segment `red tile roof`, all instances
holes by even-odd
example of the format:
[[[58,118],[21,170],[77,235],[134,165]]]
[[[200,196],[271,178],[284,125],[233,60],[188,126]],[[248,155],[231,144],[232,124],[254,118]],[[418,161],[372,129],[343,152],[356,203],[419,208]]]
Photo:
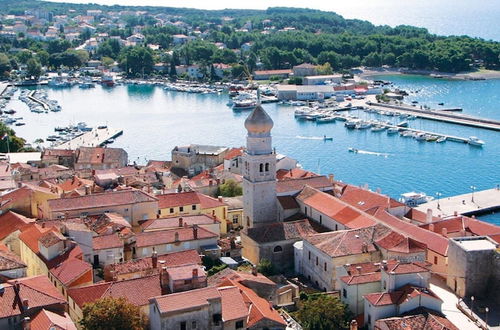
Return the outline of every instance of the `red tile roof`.
[[[24,228],[24,229],[19,236],[19,239],[23,242],[35,253],[39,253],[39,248],[38,241],[40,237],[46,233],[55,229],[51,227],[45,228],[42,227],[37,224],[33,223]]]
[[[209,287],[183,292],[170,294],[162,296],[158,296],[152,299],[151,302],[155,302],[161,314],[177,313],[183,311],[193,310],[201,307],[209,305],[209,300],[220,300],[222,299],[218,289],[214,287]]]
[[[448,239],[440,235],[399,219],[393,216],[383,209],[378,207],[374,212],[374,215],[378,221],[389,227],[400,234],[407,236],[427,246],[427,248],[443,256],[447,256],[448,246]]]
[[[175,237],[177,232],[178,236],[178,240],[179,242],[195,240],[194,236],[194,232],[193,228],[180,228],[176,229],[157,231],[138,233],[136,236],[136,247],[144,247],[172,243],[176,242]],[[197,240],[198,239],[218,238],[218,235],[206,229],[199,227],[198,228]]]
[[[82,253],[80,248],[77,246],[72,249],[61,255],[53,259],[46,263],[49,268],[50,273],[60,281],[64,285],[68,287],[74,282],[84,276],[88,274],[92,275],[92,265],[80,259]]]
[[[336,257],[375,252],[377,250],[373,242],[378,239],[390,233],[391,229],[379,224],[374,226],[365,228],[322,233],[307,237],[305,240],[312,245],[319,249],[326,254],[332,257]]]
[[[23,262],[21,258],[12,252],[4,245],[0,244],[0,272],[27,267],[25,263]]]
[[[357,208],[350,205],[336,197],[311,187],[306,186],[297,197],[297,200],[301,201],[306,205],[329,217],[350,229],[361,228],[371,226],[377,223],[373,217]]]
[[[254,75],[264,75],[281,74],[291,74],[292,72],[292,70],[288,69],[279,69],[275,70],[260,70],[254,71]]]
[[[375,328],[383,330],[399,330],[403,329],[420,330],[458,330],[460,329],[443,316],[437,315],[437,312],[432,312],[428,311],[414,315],[403,316],[380,319],[375,322]]]
[[[404,274],[428,272],[429,272],[429,270],[424,263],[415,262],[411,263],[407,263],[399,262],[397,263],[388,265],[387,273]]]
[[[84,287],[74,288],[69,289],[68,293],[78,306],[82,307],[86,303],[90,303],[98,299],[105,297],[113,297],[117,298],[122,297],[126,298],[129,302],[137,306],[144,306],[148,304],[150,298],[158,296],[162,293],[159,276],[154,274],[153,276],[110,282],[100,283]]]
[[[397,201],[393,199],[388,196],[377,193],[369,190],[354,186],[350,185],[346,185],[340,198],[341,200],[362,210],[365,211],[374,207],[378,207],[391,208],[395,207],[404,206],[404,204]]]
[[[266,326],[271,327],[268,322],[274,323],[279,326],[286,326],[287,324],[278,312],[272,306],[267,300],[260,297],[251,289],[238,282],[227,279],[218,286],[221,287],[231,285],[238,287],[249,310],[249,313],[247,321],[247,327],[250,328],[255,326],[257,328],[260,322],[264,320]]]
[[[290,170],[287,170],[281,169],[277,171],[276,176],[276,177],[278,181],[285,180],[303,178],[315,177],[319,175],[316,173],[299,168],[294,168]]]
[[[233,320],[246,319],[248,313],[248,309],[238,288],[233,286],[223,287],[217,288],[221,296],[222,304],[222,318],[224,322]]]
[[[340,278],[342,281],[348,285],[357,285],[375,282],[380,282],[381,280],[381,273],[379,272],[374,272],[372,273],[359,274],[355,275],[344,276]]]
[[[77,328],[67,313],[60,315],[44,309],[43,309],[33,317],[32,316],[30,325],[31,329],[48,330],[77,330]]]
[[[279,196],[277,197],[278,201],[284,210],[297,209],[299,209],[299,206],[295,198],[291,196]]]
[[[209,225],[215,223],[219,225],[220,221],[208,215],[203,214],[201,215],[188,215],[179,217],[175,217],[152,219],[148,220],[141,225],[143,231],[147,231],[163,229],[168,229],[179,228],[179,219],[183,218],[182,219],[183,227],[185,223],[185,225],[190,227],[194,225]]]
[[[256,242],[263,243],[281,241],[296,239],[301,239],[317,233],[311,225],[308,219],[285,222],[278,222],[263,226],[252,228],[246,228],[246,235]]]
[[[113,271],[112,274],[117,275],[144,272],[151,275],[159,273],[160,261],[164,261],[163,267],[172,267],[190,264],[201,264],[201,258],[196,250],[185,250],[187,251],[176,252],[158,256],[158,263],[157,268],[153,268],[152,259],[151,257],[128,261],[116,264],[108,265],[105,270],[107,272]]]
[[[57,243],[65,241],[66,239],[60,232],[56,231],[48,231],[40,236],[39,241],[39,243],[43,246],[47,248],[49,248]]]
[[[390,292],[385,292],[373,293],[365,295],[364,298],[368,301],[374,306],[399,305],[403,303],[421,295],[429,297],[441,301],[441,299],[433,293],[430,289],[413,286],[409,285],[406,285],[396,291]]]
[[[8,211],[0,216],[0,240],[2,240],[14,231],[22,229],[29,223],[33,223],[35,220],[23,216],[12,211]]]
[[[220,201],[216,198],[211,197],[200,193],[197,193],[201,204],[201,208],[203,209],[220,207],[222,206],[226,206],[226,204],[225,203]]]
[[[169,194],[157,195],[159,208],[161,209],[180,206],[197,204],[201,203],[196,192],[192,191],[193,192],[170,193]]]
[[[61,212],[73,210],[88,209],[111,206],[134,204],[157,201],[156,198],[142,191],[134,189],[129,189],[127,190],[115,191],[103,193],[86,195],[77,197],[56,199],[50,200],[48,202],[49,207],[52,212]]]
[[[393,232],[376,242],[379,247],[381,247],[390,251],[401,253],[408,253],[406,254],[414,253],[425,252],[426,248],[425,244],[420,243],[406,236],[404,236],[396,232]]]
[[[442,234],[445,228],[447,234],[451,233],[468,232],[478,236],[488,236],[500,234],[500,226],[491,223],[483,222],[483,221],[465,216],[457,216],[433,222],[430,225],[429,223],[419,226],[428,230],[434,229],[432,231],[439,234]]]
[[[230,160],[242,155],[243,153],[244,147],[239,147],[241,148],[232,148],[228,151],[224,157],[225,160]]]
[[[17,283],[20,285],[19,296],[22,302],[24,299],[28,300],[29,307],[32,308],[47,306],[51,307],[59,305],[64,309],[63,306],[67,305],[65,299],[53,285],[47,277],[43,275],[28,277],[11,280],[3,284],[4,292],[0,297],[0,318],[16,316],[21,314],[21,313],[14,289],[14,284]]]
[[[190,265],[184,265],[172,267],[167,267],[167,272],[170,278],[175,281],[176,280],[182,280],[189,279],[193,278],[193,270],[197,270],[197,277],[200,278],[206,277],[206,273],[203,266],[196,264],[192,264]]]
[[[105,235],[93,237],[92,241],[92,245],[94,250],[100,250],[118,248],[122,248],[124,247],[124,243],[117,234],[113,234],[109,235]]]
[[[317,189],[326,190],[332,190],[333,186],[327,177],[323,176],[318,176],[314,177],[304,178],[278,181],[276,185],[276,190],[278,194],[292,194],[296,193],[300,191],[307,185]]]

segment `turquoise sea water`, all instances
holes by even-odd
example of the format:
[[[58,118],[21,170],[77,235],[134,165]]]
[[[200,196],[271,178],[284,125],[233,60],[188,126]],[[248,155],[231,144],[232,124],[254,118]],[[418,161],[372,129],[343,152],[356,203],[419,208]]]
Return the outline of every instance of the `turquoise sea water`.
[[[443,197],[470,192],[470,186],[475,185],[478,190],[491,188],[500,183],[500,132],[491,131],[424,120],[410,121],[411,127],[466,137],[474,134],[487,142],[482,149],[459,143],[447,142],[441,144],[421,142],[396,136],[389,136],[384,132],[346,130],[342,122],[325,124],[296,120],[293,114],[294,108],[267,103],[264,107],[274,120],[273,141],[277,151],[297,159],[305,168],[325,174],[333,173],[337,179],[357,185],[368,184],[371,189],[381,188],[383,193],[396,197],[407,191],[423,191],[430,195],[440,192]],[[29,142],[53,134],[53,127],[83,121],[93,126],[106,123],[111,127],[123,129],[125,133],[112,146],[123,147],[128,151],[130,161],[144,163],[150,159],[170,159],[170,151],[174,146],[193,143],[238,146],[244,145],[246,132],[243,125],[248,112],[235,113],[226,105],[228,98],[226,94],[218,95],[189,94],[166,91],[158,87],[142,85],[128,85],[108,89],[98,86],[94,89],[47,89],[50,98],[58,100],[64,110],[60,113],[38,114],[29,112],[26,106],[15,98],[9,106],[19,110],[16,116],[23,116],[27,125],[13,128]],[[500,119],[500,102],[498,98],[500,80],[480,81],[451,81],[409,76],[385,77],[408,91],[420,91],[411,94],[408,100],[414,100],[431,105],[442,101],[447,106],[462,106],[465,113]],[[355,154],[348,152],[350,146],[368,152]],[[498,215],[489,216],[488,221],[500,223]],[[323,135],[332,136],[334,141],[323,141]],[[360,118],[369,117],[363,112],[359,112]]]

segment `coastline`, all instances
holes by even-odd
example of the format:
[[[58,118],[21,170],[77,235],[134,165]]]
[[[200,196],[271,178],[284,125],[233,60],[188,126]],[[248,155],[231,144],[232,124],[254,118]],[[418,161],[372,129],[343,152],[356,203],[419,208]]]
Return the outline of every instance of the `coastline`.
[[[355,74],[363,78],[372,77],[376,76],[385,75],[416,75],[427,76],[436,78],[456,80],[483,80],[500,79],[500,71],[492,70],[486,70],[484,69],[472,72],[449,73],[445,72],[434,71],[424,70],[405,70],[401,68],[358,68],[362,72]]]

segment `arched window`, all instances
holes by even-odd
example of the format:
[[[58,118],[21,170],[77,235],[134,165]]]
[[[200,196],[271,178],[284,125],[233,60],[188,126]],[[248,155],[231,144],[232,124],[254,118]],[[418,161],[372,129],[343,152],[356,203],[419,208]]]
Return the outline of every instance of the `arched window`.
[[[269,172],[269,163],[266,163],[265,166],[265,171],[268,172]]]
[[[262,172],[263,172],[263,166],[265,166],[261,163],[259,166],[259,171]]]
[[[278,253],[278,252],[282,252],[282,247],[278,245],[279,246],[275,246],[273,250],[273,252]]]

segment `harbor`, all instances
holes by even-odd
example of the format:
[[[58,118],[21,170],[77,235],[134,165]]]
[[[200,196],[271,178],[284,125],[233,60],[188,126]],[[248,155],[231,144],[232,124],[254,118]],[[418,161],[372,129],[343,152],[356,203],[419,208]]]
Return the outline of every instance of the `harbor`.
[[[54,149],[69,149],[73,150],[82,147],[96,147],[103,146],[110,143],[114,142],[114,138],[115,138],[123,134],[122,130],[110,128],[106,126],[100,126],[89,131],[81,134],[68,141],[62,143],[54,146]]]
[[[436,198],[426,203],[420,204],[416,209],[423,212],[427,212],[428,209],[432,210],[432,214],[435,216],[445,217],[457,214],[470,216],[475,215],[481,215],[494,212],[500,210],[500,190],[499,186],[491,189],[476,191],[476,187],[472,186],[470,193],[441,198],[440,193],[437,193]]]

